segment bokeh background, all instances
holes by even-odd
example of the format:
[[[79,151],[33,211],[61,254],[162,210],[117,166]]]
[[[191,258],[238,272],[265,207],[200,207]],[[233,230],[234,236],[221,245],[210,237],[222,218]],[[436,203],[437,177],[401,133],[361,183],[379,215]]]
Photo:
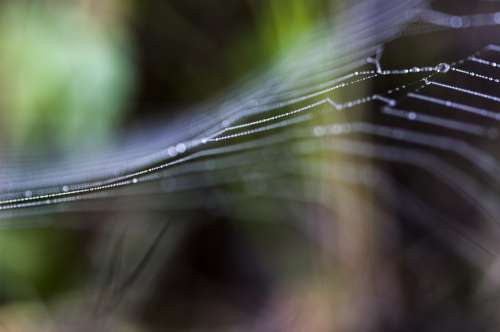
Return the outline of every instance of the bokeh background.
[[[401,199],[396,207],[383,206],[372,191],[356,186],[342,187],[334,180],[303,181],[281,190],[303,192],[321,198],[322,202],[291,203],[285,199],[276,204],[257,193],[277,190],[274,186],[287,186],[286,180],[279,182],[256,181],[250,186],[229,185],[186,194],[178,200],[203,202],[197,209],[163,211],[154,209],[135,212],[120,208],[132,203],[147,206],[147,199],[113,200],[109,211],[87,210],[24,217],[0,229],[0,331],[406,331],[473,331],[498,329],[496,278],[490,280],[483,267],[456,250],[456,238],[447,233],[456,226],[482,234],[480,217],[466,206],[457,206],[444,188],[425,184],[426,175],[403,167],[383,166],[401,184],[418,191],[437,209],[447,207],[464,222],[458,225],[407,217],[425,213]],[[154,129],[156,123],[174,120],[214,97],[224,96],[231,87],[256,72],[267,70],[294,48],[304,35],[320,22],[333,20],[344,4],[329,0],[182,0],[156,1],[110,0],[34,1],[0,1],[0,144],[3,152],[0,162],[19,161],[46,164],[72,156],[81,156],[122,140],[130,134]],[[386,44],[382,64],[389,69],[422,66],[461,59],[491,42],[500,30],[494,27],[417,34],[408,26],[409,35]],[[500,10],[500,4],[493,1],[440,0],[431,2],[432,8],[459,15]],[[384,91],[399,84],[401,78],[389,77],[362,88],[368,91]],[[329,173],[312,159],[303,161],[301,171],[310,174]],[[367,163],[367,178],[378,178]],[[240,200],[234,197],[250,192],[257,194]],[[376,115],[362,116],[373,122],[381,121]],[[332,156],[334,164],[349,162]],[[30,227],[15,227],[27,221]]]

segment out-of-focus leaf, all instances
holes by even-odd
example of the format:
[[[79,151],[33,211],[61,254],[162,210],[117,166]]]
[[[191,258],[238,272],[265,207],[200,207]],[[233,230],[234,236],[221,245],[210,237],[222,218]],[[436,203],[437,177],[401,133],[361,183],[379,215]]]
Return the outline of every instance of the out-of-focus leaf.
[[[13,4],[6,7],[0,16],[0,115],[5,138],[15,147],[49,148],[51,150],[65,150],[84,145],[99,144],[108,137],[116,123],[131,91],[133,76],[129,55],[122,38],[110,32],[89,16],[74,7],[52,7],[34,4],[30,6]]]

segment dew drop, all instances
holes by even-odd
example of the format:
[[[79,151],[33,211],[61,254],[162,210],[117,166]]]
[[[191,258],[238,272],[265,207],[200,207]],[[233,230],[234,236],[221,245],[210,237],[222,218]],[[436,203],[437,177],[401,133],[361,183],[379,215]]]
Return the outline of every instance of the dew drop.
[[[450,65],[446,63],[439,63],[435,68],[436,71],[440,73],[447,73],[450,69]]]
[[[314,131],[314,135],[317,136],[321,136],[325,135],[326,131],[324,127],[320,126],[316,126],[313,131]]]
[[[167,151],[168,155],[171,157],[173,157],[177,155],[177,151],[175,147],[171,146],[173,147],[169,147]]]
[[[451,18],[450,19],[450,23],[451,27],[457,29],[463,27],[463,19],[461,17],[455,16]]]
[[[180,143],[176,145],[176,151],[179,153],[184,153],[186,150],[186,145],[184,143]]]
[[[494,21],[496,24],[500,24],[500,12],[496,12],[498,13],[495,13],[494,17]]]

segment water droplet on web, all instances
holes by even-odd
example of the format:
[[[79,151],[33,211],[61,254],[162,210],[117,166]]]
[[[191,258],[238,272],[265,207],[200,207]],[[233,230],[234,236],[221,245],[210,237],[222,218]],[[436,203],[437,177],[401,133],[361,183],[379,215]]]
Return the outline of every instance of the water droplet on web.
[[[342,131],[342,127],[340,125],[336,124],[331,127],[330,128],[330,132],[334,134],[340,134]]]
[[[69,190],[69,186],[65,185],[62,187],[62,191],[64,192],[68,192]]]
[[[496,12],[498,13],[495,13],[494,18],[494,20],[496,24],[500,24],[500,12]]]
[[[457,16],[452,16],[454,17],[450,18],[450,26],[457,29],[463,27],[463,20],[462,18]]]
[[[132,181],[132,183],[136,184],[137,182],[138,184],[138,179],[137,178],[133,178]]]
[[[186,145],[182,143],[179,143],[178,145],[177,143],[176,150],[179,153],[184,153],[186,150]]]
[[[32,191],[28,190],[26,192],[25,190],[24,196],[28,198],[32,197],[33,194]]]
[[[450,69],[451,68],[449,64],[445,63],[439,63],[435,68],[436,71],[440,73],[447,73]]]
[[[315,136],[321,136],[325,135],[326,131],[326,129],[324,127],[320,126],[316,126],[313,131]]]
[[[173,157],[177,155],[177,151],[175,147],[171,146],[173,147],[169,147],[167,151],[168,155],[171,157]]]

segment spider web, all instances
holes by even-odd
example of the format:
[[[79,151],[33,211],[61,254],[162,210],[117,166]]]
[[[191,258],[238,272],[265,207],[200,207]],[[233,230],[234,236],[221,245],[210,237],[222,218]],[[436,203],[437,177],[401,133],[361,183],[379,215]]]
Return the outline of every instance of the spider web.
[[[299,202],[322,202],[318,194],[303,189],[309,186],[328,191],[329,180],[367,188],[375,194],[382,204],[405,216],[409,215],[436,228],[450,229],[482,255],[491,256],[495,251],[494,240],[498,234],[500,167],[495,149],[499,134],[500,45],[492,41],[459,59],[440,59],[430,64],[386,68],[383,64],[392,42],[449,30],[464,30],[500,24],[500,12],[458,16],[433,10],[425,0],[365,0],[343,5],[330,23],[322,22],[292,50],[270,69],[255,75],[215,99],[192,108],[181,118],[159,126],[148,134],[140,132],[121,143],[97,153],[73,157],[55,163],[41,164],[39,156],[25,156],[4,152],[0,169],[0,215],[3,227],[33,227],[31,219],[16,217],[73,211],[118,210],[159,210],[171,212],[187,211],[215,203],[205,195],[216,187],[218,194],[217,203],[251,205],[255,196],[270,202],[286,202],[289,206]],[[479,237],[462,215],[475,216],[490,228],[491,239]],[[429,197],[438,189],[440,197]]]

